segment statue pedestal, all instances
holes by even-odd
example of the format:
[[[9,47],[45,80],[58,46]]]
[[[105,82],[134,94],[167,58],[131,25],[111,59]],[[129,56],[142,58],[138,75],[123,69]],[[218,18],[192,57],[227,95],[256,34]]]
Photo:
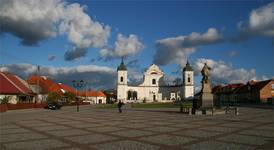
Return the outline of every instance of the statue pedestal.
[[[199,103],[200,109],[207,109],[211,108],[209,109],[213,108],[213,94],[211,92],[211,87],[209,82],[207,82],[207,83],[203,81],[202,84],[202,88]]]

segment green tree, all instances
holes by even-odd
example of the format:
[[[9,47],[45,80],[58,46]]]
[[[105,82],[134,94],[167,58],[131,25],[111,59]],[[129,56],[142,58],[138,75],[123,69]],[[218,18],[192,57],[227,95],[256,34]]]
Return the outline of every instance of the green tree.
[[[66,92],[65,94],[64,92],[64,96],[65,98],[67,103],[72,103],[70,102],[75,101],[76,97],[76,95],[75,94],[70,92]]]
[[[47,102],[56,102],[61,99],[62,96],[59,94],[55,92],[52,92],[48,94],[47,98]]]

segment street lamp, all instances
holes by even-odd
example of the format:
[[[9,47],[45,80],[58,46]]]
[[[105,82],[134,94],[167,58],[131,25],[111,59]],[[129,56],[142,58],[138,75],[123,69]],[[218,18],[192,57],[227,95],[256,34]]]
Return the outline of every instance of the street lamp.
[[[77,95],[78,89],[82,88],[84,86],[85,82],[82,80],[78,81],[74,80],[71,82],[73,83],[73,87],[76,88],[76,102],[77,100],[76,104],[77,108],[77,112],[79,112],[79,100],[77,99]]]

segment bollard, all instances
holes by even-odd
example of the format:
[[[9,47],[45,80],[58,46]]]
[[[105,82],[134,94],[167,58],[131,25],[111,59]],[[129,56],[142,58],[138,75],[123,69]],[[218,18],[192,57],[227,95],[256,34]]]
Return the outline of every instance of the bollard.
[[[189,108],[189,113],[188,111],[189,115],[192,115],[192,108]]]
[[[239,110],[236,106],[235,109],[235,115],[239,115]]]

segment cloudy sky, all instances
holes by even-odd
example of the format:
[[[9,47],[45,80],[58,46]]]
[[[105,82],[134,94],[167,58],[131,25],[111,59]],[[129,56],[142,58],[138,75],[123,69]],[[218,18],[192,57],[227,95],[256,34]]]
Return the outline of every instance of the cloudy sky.
[[[72,80],[84,79],[89,82],[89,88],[115,88],[116,69],[123,57],[129,69],[129,79],[131,83],[141,82],[143,71],[154,62],[165,72],[167,82],[181,77],[181,70],[188,59],[195,71],[195,82],[198,87],[201,79],[200,73],[203,63],[207,62],[212,68],[212,82],[217,83],[244,83],[250,80],[260,80],[273,78],[273,67],[274,3],[270,1],[204,1],[155,1],[97,1],[89,0],[85,1],[71,0],[0,0],[0,49],[1,63],[0,70],[14,73],[24,78],[37,72],[37,66],[41,65],[40,74],[48,76],[56,81],[71,84]]]

